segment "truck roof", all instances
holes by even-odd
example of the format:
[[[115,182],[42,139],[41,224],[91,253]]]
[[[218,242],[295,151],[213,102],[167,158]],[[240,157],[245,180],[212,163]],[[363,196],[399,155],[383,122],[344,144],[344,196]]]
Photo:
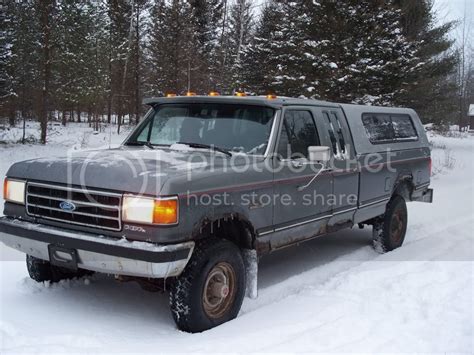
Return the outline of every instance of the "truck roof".
[[[147,98],[143,100],[143,104],[150,105],[170,103],[176,104],[183,103],[215,103],[238,104],[255,105],[271,107],[276,109],[286,106],[312,106],[325,107],[342,108],[346,113],[359,114],[365,112],[406,113],[413,113],[414,111],[408,108],[402,108],[382,106],[375,106],[337,103],[312,99],[304,99],[284,97],[278,97],[271,100],[265,96],[248,96],[244,97],[230,96],[178,96],[174,97],[157,97]]]
[[[298,105],[311,106],[340,107],[340,104],[323,101],[310,99],[301,99],[282,97],[278,97],[274,99],[270,99],[265,96],[249,96],[245,97],[229,96],[178,96],[174,97],[157,97],[144,99],[143,103],[147,105],[163,104],[168,103],[215,103],[240,104],[266,106],[274,108],[280,108],[284,106]]]

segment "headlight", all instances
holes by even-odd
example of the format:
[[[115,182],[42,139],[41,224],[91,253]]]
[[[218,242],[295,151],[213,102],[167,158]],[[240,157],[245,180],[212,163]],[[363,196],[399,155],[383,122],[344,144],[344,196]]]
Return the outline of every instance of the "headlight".
[[[153,198],[124,195],[123,202],[122,219],[126,222],[163,225],[170,225],[178,223],[178,197],[152,199]]]
[[[22,181],[5,178],[4,183],[3,196],[6,201],[25,205],[25,188],[26,182]]]

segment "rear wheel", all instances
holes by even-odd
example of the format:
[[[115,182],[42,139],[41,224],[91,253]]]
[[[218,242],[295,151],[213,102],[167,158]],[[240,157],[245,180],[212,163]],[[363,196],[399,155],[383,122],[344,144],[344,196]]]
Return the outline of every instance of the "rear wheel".
[[[408,217],[406,204],[404,199],[399,196],[395,196],[389,201],[385,214],[378,219],[374,224],[373,229],[373,238],[374,248],[378,251],[382,253],[391,251],[402,246],[404,241],[407,228]]]
[[[47,261],[34,257],[28,254],[26,258],[27,268],[31,279],[32,279],[38,282],[43,282],[47,281],[54,282],[58,282],[65,279],[81,278],[82,277],[93,274],[93,272],[87,270],[79,269],[76,271],[63,268],[52,265],[49,261]]]
[[[197,245],[186,268],[171,287],[170,298],[170,305],[173,317],[179,329],[185,331],[194,333],[204,331],[233,319],[238,315],[245,293],[245,268],[240,249],[234,244],[226,240],[221,240],[212,238],[204,241]]]

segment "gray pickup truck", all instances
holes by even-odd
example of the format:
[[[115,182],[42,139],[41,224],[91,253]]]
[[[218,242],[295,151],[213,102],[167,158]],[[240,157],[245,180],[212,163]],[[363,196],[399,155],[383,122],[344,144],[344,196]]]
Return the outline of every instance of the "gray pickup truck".
[[[238,314],[245,294],[255,298],[258,258],[273,251],[346,228],[372,226],[374,247],[381,252],[387,252],[402,246],[407,228],[407,201],[432,202],[433,192],[429,187],[431,163],[429,144],[417,113],[409,109],[347,105],[319,101],[268,97],[216,97],[197,96],[148,99],[149,112],[119,148],[70,154],[62,158],[38,159],[15,163],[8,171],[4,186],[5,209],[0,221],[0,241],[26,254],[29,274],[36,282],[57,281],[96,272],[115,275],[119,280],[136,280],[145,288],[160,288],[169,291],[172,314],[179,329],[190,332],[201,332],[235,318]]]

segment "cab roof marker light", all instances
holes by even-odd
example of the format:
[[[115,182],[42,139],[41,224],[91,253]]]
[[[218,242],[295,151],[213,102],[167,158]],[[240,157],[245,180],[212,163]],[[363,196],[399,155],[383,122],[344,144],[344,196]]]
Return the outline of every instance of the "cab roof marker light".
[[[188,91],[190,92],[185,93],[187,94],[185,95],[189,97],[196,96],[198,95],[194,92]]]
[[[265,97],[269,100],[272,100],[277,99],[277,95],[273,94],[269,94]]]
[[[167,96],[165,97],[170,98],[178,96],[177,95],[173,93],[169,93],[165,95]]]
[[[209,96],[216,97],[216,96],[220,96],[220,94],[219,93],[215,91],[211,91],[209,94]]]
[[[236,91],[235,96],[240,97],[245,97],[248,95],[244,92],[237,92]]]

